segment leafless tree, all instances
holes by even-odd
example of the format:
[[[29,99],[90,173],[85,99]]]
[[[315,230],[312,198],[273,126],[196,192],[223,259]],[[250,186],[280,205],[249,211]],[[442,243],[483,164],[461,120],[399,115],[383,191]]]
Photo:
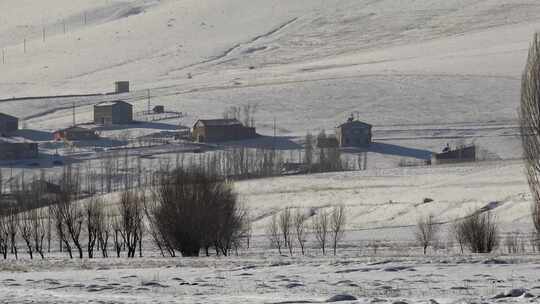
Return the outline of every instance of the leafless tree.
[[[314,151],[314,145],[313,140],[314,142],[313,136],[312,134],[308,132],[305,137],[304,149],[305,153],[304,154],[304,158],[303,162],[311,168],[312,163],[313,165],[314,157],[313,155]]]
[[[535,33],[533,41],[529,49],[528,59],[524,70],[522,76],[520,109],[519,113],[521,134],[524,157],[528,182],[533,197],[532,216],[533,221],[536,231],[540,233],[540,33]]]
[[[159,185],[154,185],[152,192],[152,200],[145,200],[144,206],[144,211],[146,219],[147,229],[154,243],[158,248],[162,256],[165,256],[165,251],[170,257],[175,257],[176,253],[173,247],[168,240],[166,233],[158,223],[158,211]]]
[[[290,255],[293,256],[293,235],[292,235],[294,230],[293,225],[294,225],[293,220],[291,209],[290,207],[286,207],[280,214],[279,219],[279,227],[282,235],[282,239],[284,244],[289,250]]]
[[[317,242],[322,251],[323,255],[326,255],[326,250],[328,235],[330,227],[329,219],[329,215],[327,211],[321,208],[317,214],[313,218],[313,231]]]
[[[33,260],[33,252],[32,231],[33,225],[32,220],[28,212],[27,212],[21,216],[20,221],[19,228],[20,234],[27,248],[27,252],[29,255],[31,260],[32,258]]]
[[[0,218],[0,253],[3,257],[3,259],[7,259],[7,257],[9,250],[9,239],[8,224],[8,220],[6,216],[2,215]]]
[[[346,210],[345,205],[341,204],[334,207],[330,217],[330,229],[332,233],[332,238],[333,252],[336,256],[337,250],[338,242],[343,238],[346,224]]]
[[[98,221],[99,225],[97,232],[97,238],[98,246],[102,253],[102,257],[107,258],[108,254],[109,240],[111,232],[111,217],[110,213],[105,210],[103,206],[101,219],[102,220]]]
[[[479,213],[481,212],[474,212],[473,214],[467,217],[460,222],[458,232],[462,234],[461,238],[464,240],[464,245],[470,249],[474,253],[488,253],[497,248],[499,241],[499,235],[497,223],[493,215],[489,212]]]
[[[294,226],[296,238],[301,249],[301,252],[303,256],[305,253],[305,245],[307,238],[307,229],[306,225],[307,217],[305,213],[300,209],[297,209],[294,215]]]
[[[232,247],[234,239],[240,237],[244,228],[245,210],[239,206],[237,196],[230,183],[218,176],[199,168],[193,167],[186,170],[178,168],[170,172],[163,173],[158,192],[157,222],[174,248],[181,252],[183,256],[198,256],[201,250],[206,244],[213,243],[217,253],[227,254]]]
[[[86,225],[87,239],[87,253],[89,258],[94,258],[94,249],[97,244],[101,246],[99,239],[105,237],[108,239],[108,235],[100,235],[103,233],[108,234],[108,232],[102,231],[105,229],[104,225],[105,217],[104,208],[104,204],[102,200],[98,198],[93,197],[86,204],[84,207],[84,212]],[[107,246],[103,241],[103,245]],[[104,241],[106,239],[101,239]]]
[[[14,207],[9,207],[6,211],[5,219],[5,223],[6,227],[5,229],[9,237],[9,241],[10,253],[14,255],[17,260],[18,258],[17,236],[19,231],[20,219],[18,208]]]
[[[281,249],[283,245],[282,235],[280,231],[278,220],[278,215],[274,213],[271,218],[271,220],[268,225],[266,233],[270,242],[271,246],[278,249],[279,254],[281,255],[282,253]]]
[[[31,238],[32,236],[34,250],[40,255],[43,260],[44,258],[44,247],[43,245],[45,237],[47,233],[46,214],[42,209],[35,209],[27,212],[30,219],[32,228],[31,233]]]
[[[415,233],[416,241],[422,246],[424,255],[427,253],[427,248],[432,245],[437,239],[438,227],[434,220],[434,216],[431,214],[425,217],[420,217],[417,221],[416,229]]]
[[[131,191],[126,191],[122,193],[118,206],[119,206],[119,231],[126,246],[128,251],[128,257],[133,258],[136,252],[137,246],[140,245],[139,241],[142,237],[142,224],[144,214],[142,201],[139,193]]]
[[[507,250],[508,254],[515,254],[519,253],[521,249],[520,237],[520,233],[521,232],[517,231],[516,232],[512,232],[506,235],[505,239],[504,240],[504,244]]]

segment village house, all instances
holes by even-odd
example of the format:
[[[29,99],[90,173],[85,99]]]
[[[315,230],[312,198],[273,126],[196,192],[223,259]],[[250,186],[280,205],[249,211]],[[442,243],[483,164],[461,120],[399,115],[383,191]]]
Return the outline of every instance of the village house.
[[[55,141],[66,140],[72,141],[77,140],[95,140],[99,139],[98,134],[93,130],[85,128],[78,126],[74,126],[64,129],[55,131],[53,135]]]
[[[128,124],[132,123],[133,119],[133,108],[131,104],[120,100],[109,102],[105,102],[95,105],[94,106],[94,123],[100,125]]]
[[[211,119],[209,120],[198,120],[194,125],[192,135],[193,140],[197,142],[218,142],[240,140],[253,138],[258,136],[254,127],[250,127],[244,126],[241,122],[236,119]]]
[[[372,142],[372,125],[358,120],[351,116],[346,123],[339,125],[336,129],[336,136],[340,147],[368,147]]]
[[[33,159],[38,157],[38,144],[31,142],[22,142],[15,139],[6,140],[5,138],[0,141],[0,160],[12,160]]]
[[[435,165],[436,164],[444,164],[464,162],[471,162],[476,160],[476,149],[475,145],[468,145],[470,146],[462,145],[452,149],[448,143],[441,153],[433,153],[432,155],[431,164]]]
[[[18,118],[17,118],[13,116],[2,113],[0,113],[0,135],[3,136],[8,136],[13,132],[18,130]]]

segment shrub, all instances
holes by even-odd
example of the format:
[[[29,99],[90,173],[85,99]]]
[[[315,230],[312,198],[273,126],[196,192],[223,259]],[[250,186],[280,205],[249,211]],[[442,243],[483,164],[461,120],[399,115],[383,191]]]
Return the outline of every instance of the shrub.
[[[474,253],[487,253],[491,252],[498,247],[499,241],[499,233],[495,218],[490,212],[481,213],[475,212],[470,216],[462,220],[461,222],[457,224],[457,230],[456,232],[463,241],[465,246]]]

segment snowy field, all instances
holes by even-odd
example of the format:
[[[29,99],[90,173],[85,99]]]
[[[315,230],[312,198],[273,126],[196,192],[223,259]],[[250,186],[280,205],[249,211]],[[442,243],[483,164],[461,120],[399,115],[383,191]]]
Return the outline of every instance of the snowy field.
[[[55,253],[46,260],[0,261],[0,303],[321,303],[343,293],[357,297],[356,303],[516,303],[539,302],[538,259],[536,255],[505,256],[504,248],[489,256],[463,256],[455,249],[441,249],[423,258],[420,248],[410,246],[417,217],[433,213],[442,227],[441,242],[448,240],[449,223],[478,210],[493,211],[504,233],[531,233],[530,207],[531,198],[523,171],[517,116],[521,73],[533,33],[540,28],[540,3],[536,0],[154,0],[4,0],[0,2],[0,99],[0,111],[20,117],[22,130],[16,135],[40,142],[51,140],[53,131],[71,125],[74,104],[78,123],[91,122],[94,103],[121,98],[134,104],[134,111],[147,110],[147,88],[151,93],[151,103],[186,114],[185,118],[130,126],[130,134],[144,134],[173,129],[179,123],[189,126],[198,119],[219,117],[228,106],[257,105],[256,126],[259,133],[272,136],[274,118],[277,123],[277,136],[296,145],[307,132],[331,131],[356,110],[362,120],[374,125],[374,144],[369,150],[367,171],[284,177],[237,182],[239,196],[255,217],[255,244],[236,258],[164,259],[149,251],[145,258],[125,259],[68,260]],[[306,257],[285,257],[270,249],[263,233],[271,215],[286,207],[318,209],[342,203],[348,207],[348,230],[338,257],[323,257],[313,248]],[[490,161],[461,165],[403,168],[397,165],[403,159],[424,159],[450,142],[476,143],[489,157]],[[24,97],[111,92],[117,80],[130,80],[133,92],[120,95],[32,99]],[[176,147],[134,150],[133,155],[162,155],[170,158]],[[525,288],[532,296],[492,298],[516,288]],[[370,246],[374,241],[392,245],[376,254]],[[104,135],[121,136],[125,130],[105,130]],[[52,155],[57,147],[44,145],[46,154]]]

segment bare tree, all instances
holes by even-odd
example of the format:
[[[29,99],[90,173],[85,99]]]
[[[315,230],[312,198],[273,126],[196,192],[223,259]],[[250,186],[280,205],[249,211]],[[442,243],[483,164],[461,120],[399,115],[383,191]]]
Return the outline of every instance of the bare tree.
[[[10,253],[14,255],[17,260],[18,258],[17,236],[19,231],[20,218],[19,213],[17,208],[13,207],[9,207],[6,211],[5,222],[6,227],[5,229],[9,237],[9,241]]]
[[[452,223],[450,230],[451,228],[450,234],[457,242],[460,248],[460,251],[462,255],[464,253],[465,239],[465,235],[461,230],[462,228],[459,222],[457,220]]]
[[[307,217],[305,213],[301,210],[297,209],[294,215],[294,223],[295,233],[299,246],[300,246],[302,255],[306,254],[305,253],[305,245],[307,237],[307,231],[306,223]]]
[[[416,239],[418,243],[422,246],[424,255],[427,253],[427,248],[433,245],[437,238],[438,231],[438,227],[434,220],[434,216],[431,214],[425,217],[420,217],[417,222],[415,234]]]
[[[292,237],[293,229],[293,219],[291,209],[290,207],[286,207],[280,214],[279,219],[279,227],[282,235],[282,239],[284,244],[289,250],[290,255],[293,256],[293,235]]]
[[[43,260],[44,258],[44,254],[43,245],[45,237],[47,233],[47,226],[45,218],[45,212],[41,209],[35,209],[28,212],[30,219],[32,227],[31,236],[32,237],[34,250],[40,255]]]
[[[337,206],[334,206],[330,218],[330,229],[332,233],[332,239],[333,251],[334,255],[336,255],[338,243],[343,237],[345,229],[346,221],[346,210],[345,205],[341,204]]]
[[[143,207],[141,199],[138,192],[126,191],[122,193],[118,206],[119,206],[119,224],[120,229],[119,231],[128,250],[128,257],[133,258],[136,252],[137,246],[140,245],[139,241],[141,238],[142,233]]]
[[[229,182],[213,173],[197,167],[192,167],[187,170],[178,168],[170,172],[162,173],[158,194],[157,223],[165,233],[166,237],[176,250],[180,251],[183,256],[198,256],[201,249],[206,247],[208,243],[213,243],[217,253],[227,254],[232,247],[234,240],[239,237],[244,229],[245,210],[239,205],[237,195]]]
[[[313,218],[313,231],[318,244],[322,251],[323,255],[327,254],[326,253],[327,240],[329,231],[329,215],[327,211],[321,208],[317,214]]]
[[[8,221],[7,217],[4,215],[0,217],[0,253],[3,257],[3,259],[7,259],[7,255],[9,251],[9,238],[8,225]]]
[[[499,235],[497,223],[493,215],[489,212],[479,213],[481,212],[474,212],[473,214],[462,220],[459,224],[459,233],[461,233],[465,245],[474,253],[488,253],[494,250],[499,245]]]
[[[27,253],[29,254],[31,260],[32,258],[33,260],[33,254],[32,233],[32,224],[33,226],[32,220],[28,212],[21,216],[20,221],[19,228],[20,234],[26,245],[27,249]]]
[[[280,230],[278,220],[278,216],[277,214],[273,214],[271,220],[268,225],[266,234],[267,234],[271,246],[278,249],[279,254],[281,255],[282,253],[281,249],[283,245],[282,236],[280,232]]]
[[[304,151],[305,151],[304,155],[304,159],[303,162],[311,168],[312,163],[313,165],[314,157],[313,155],[314,151],[314,142],[313,144],[314,139],[312,134],[308,132],[305,137]]]
[[[527,62],[524,70],[522,76],[520,109],[519,114],[522,143],[527,177],[530,189],[533,197],[532,216],[533,221],[536,231],[540,234],[540,33],[535,33],[533,41],[530,47]]]
[[[100,234],[109,232],[102,231],[106,228],[104,226],[105,216],[103,202],[100,198],[91,198],[91,200],[85,205],[84,210],[86,226],[87,238],[87,251],[89,259],[94,257],[94,249],[97,244],[101,246],[102,244],[97,241],[101,238],[99,237],[108,239],[108,235],[102,235]],[[103,242],[104,247],[108,246]],[[104,239],[101,240],[104,241],[106,240]]]

